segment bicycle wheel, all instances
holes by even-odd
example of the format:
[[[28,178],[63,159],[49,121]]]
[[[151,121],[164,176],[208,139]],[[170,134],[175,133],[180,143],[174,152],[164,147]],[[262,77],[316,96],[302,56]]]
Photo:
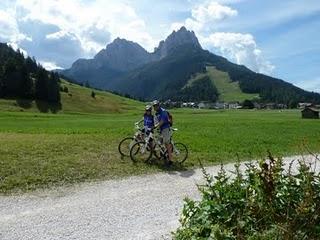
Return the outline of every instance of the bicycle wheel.
[[[119,153],[123,156],[129,157],[130,155],[130,149],[133,145],[135,142],[133,137],[127,137],[120,141],[119,146],[118,144],[118,149]]]
[[[133,162],[146,162],[151,159],[152,154],[152,150],[150,146],[143,141],[141,141],[136,143],[131,147],[130,152],[130,156]]]
[[[172,155],[173,161],[182,164],[188,157],[188,150],[186,146],[182,143],[175,143],[173,146],[173,151]]]

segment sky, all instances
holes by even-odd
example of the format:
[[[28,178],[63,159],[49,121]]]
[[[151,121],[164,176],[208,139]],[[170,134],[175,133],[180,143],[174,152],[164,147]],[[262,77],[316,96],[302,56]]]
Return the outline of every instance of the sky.
[[[18,48],[26,54],[35,57],[46,69],[69,68],[76,59],[83,58],[91,58],[108,44],[118,37],[137,42],[150,52],[173,31],[183,26],[195,32],[203,48],[222,56],[235,63],[244,65],[254,71],[280,78],[304,89],[320,93],[320,0],[183,0],[62,0],[0,0],[0,42],[6,42],[16,49]]]

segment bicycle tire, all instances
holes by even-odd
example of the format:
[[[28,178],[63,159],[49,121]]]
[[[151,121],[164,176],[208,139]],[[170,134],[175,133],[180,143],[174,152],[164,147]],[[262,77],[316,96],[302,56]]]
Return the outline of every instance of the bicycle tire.
[[[153,152],[151,147],[149,146],[148,145],[146,149],[141,149],[141,146],[145,146],[146,143],[144,141],[141,141],[137,142],[131,147],[130,152],[130,156],[131,160],[135,163],[140,162],[147,162],[151,159],[152,155]]]
[[[173,162],[176,162],[180,164],[184,163],[185,161],[188,157],[188,149],[186,145],[182,143],[174,143],[174,148],[172,154]],[[175,151],[176,150],[178,151]]]
[[[130,147],[131,149],[130,145],[134,140],[134,138],[132,137],[127,137],[123,139],[119,142],[118,149],[119,153],[123,156],[128,157],[130,156]]]

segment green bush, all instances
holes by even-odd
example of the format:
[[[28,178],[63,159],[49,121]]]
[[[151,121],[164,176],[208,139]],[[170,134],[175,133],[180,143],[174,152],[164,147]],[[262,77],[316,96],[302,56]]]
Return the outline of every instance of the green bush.
[[[297,169],[294,174],[293,167],[293,162],[285,169],[282,159],[275,159],[270,155],[268,159],[260,162],[257,166],[253,164],[248,164],[246,170],[240,171],[239,164],[235,164],[235,171],[233,177],[228,176],[222,166],[218,175],[214,179],[203,169],[204,176],[206,181],[205,185],[198,186],[203,198],[198,202],[186,198],[180,222],[182,226],[173,234],[175,239],[183,240],[198,239],[247,239],[251,240],[282,239],[320,239],[320,175],[308,164],[303,161],[299,161]]]

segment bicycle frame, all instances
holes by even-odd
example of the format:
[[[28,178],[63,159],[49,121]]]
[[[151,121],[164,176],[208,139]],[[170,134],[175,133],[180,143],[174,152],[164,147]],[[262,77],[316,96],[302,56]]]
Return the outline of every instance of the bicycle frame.
[[[144,134],[141,128],[136,124],[135,125],[135,129],[136,131],[133,137],[135,140],[136,141],[143,141],[145,136],[144,135]]]
[[[142,148],[141,147],[141,152],[144,153],[150,143],[150,142],[154,140],[154,137],[152,131],[150,131],[149,134],[145,133],[143,133],[144,137],[145,138],[141,141],[144,141],[144,144]],[[151,146],[152,148],[155,146]]]
[[[144,158],[145,155],[145,161],[149,161],[153,154],[158,160],[162,159],[166,161],[168,160],[168,152],[167,147],[163,142],[162,136],[160,135],[155,134],[150,130],[151,131],[145,130],[144,140],[136,143],[132,146],[130,152],[130,156],[133,161],[138,161],[139,157],[135,158],[136,154],[142,154],[140,157]],[[172,150],[171,150],[175,157],[179,158],[179,155],[182,160],[181,161],[177,159],[176,159],[178,163],[180,163],[184,162],[187,157],[188,153],[188,151],[185,145],[181,143],[175,143],[172,137],[174,131],[178,130],[176,129],[172,129],[170,143],[172,146]],[[181,147],[182,145],[182,149],[180,149]]]
[[[155,148],[158,146],[159,146],[161,155],[167,157],[165,158],[169,157],[167,155],[167,150],[166,146],[162,143],[162,138],[160,141],[160,137],[159,135],[157,140],[156,138],[154,149]],[[180,154],[180,152],[175,146],[174,141],[172,137],[174,132],[178,130],[179,129],[173,128],[171,128],[171,134],[170,143],[172,146],[172,151],[176,153],[176,154]]]

